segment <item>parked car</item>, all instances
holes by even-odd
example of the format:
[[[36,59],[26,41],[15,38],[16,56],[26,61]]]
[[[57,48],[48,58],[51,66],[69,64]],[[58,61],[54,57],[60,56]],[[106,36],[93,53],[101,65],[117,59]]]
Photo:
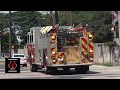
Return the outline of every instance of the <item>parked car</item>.
[[[24,54],[13,54],[12,58],[20,58],[20,65],[27,66],[27,59]]]

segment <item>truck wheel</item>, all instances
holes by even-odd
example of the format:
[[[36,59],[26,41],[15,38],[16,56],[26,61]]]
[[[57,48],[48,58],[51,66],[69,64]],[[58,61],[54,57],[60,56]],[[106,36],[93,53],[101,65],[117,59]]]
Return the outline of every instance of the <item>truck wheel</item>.
[[[27,64],[22,65],[26,67],[27,67]]]
[[[89,71],[89,66],[83,66],[83,73],[87,73],[85,72]]]
[[[89,66],[83,66],[75,68],[75,71],[79,73],[83,73],[82,74],[87,72],[88,70],[89,72]]]
[[[45,66],[44,69],[45,74],[52,74],[56,72],[56,68],[53,68]]]
[[[30,68],[31,68],[31,72],[37,72],[37,70],[36,65],[31,65]]]
[[[50,70],[51,72],[49,73],[53,74],[56,74],[57,72],[57,68],[53,67],[55,68],[51,68]]]
[[[75,70],[77,73],[81,73],[81,67],[76,67]]]
[[[44,66],[44,70],[45,74],[49,74],[50,70],[50,68],[46,66]]]
[[[44,67],[44,70],[45,74],[52,74],[55,70],[53,68],[49,67],[45,66],[47,67]]]
[[[45,74],[55,74],[57,72],[57,68],[48,67],[44,67]]]

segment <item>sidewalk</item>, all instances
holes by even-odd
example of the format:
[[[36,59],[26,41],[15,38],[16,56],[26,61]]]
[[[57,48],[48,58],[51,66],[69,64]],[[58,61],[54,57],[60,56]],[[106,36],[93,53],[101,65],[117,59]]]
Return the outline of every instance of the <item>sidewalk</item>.
[[[120,69],[120,66],[111,66],[111,67],[100,65],[94,65],[90,66],[93,70],[94,67],[96,69],[100,68],[109,69]]]

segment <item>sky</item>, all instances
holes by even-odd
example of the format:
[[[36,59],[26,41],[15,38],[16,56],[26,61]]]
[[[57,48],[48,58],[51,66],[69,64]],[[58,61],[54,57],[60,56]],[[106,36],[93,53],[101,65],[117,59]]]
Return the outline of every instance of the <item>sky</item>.
[[[0,11],[0,13],[9,13],[9,11]],[[16,11],[11,11],[14,12]]]

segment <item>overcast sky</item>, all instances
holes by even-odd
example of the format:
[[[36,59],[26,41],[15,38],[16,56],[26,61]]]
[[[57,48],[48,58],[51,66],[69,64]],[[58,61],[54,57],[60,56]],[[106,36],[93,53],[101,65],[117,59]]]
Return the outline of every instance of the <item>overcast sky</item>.
[[[0,13],[9,13],[9,11],[0,11]],[[16,11],[11,11],[14,12]]]

